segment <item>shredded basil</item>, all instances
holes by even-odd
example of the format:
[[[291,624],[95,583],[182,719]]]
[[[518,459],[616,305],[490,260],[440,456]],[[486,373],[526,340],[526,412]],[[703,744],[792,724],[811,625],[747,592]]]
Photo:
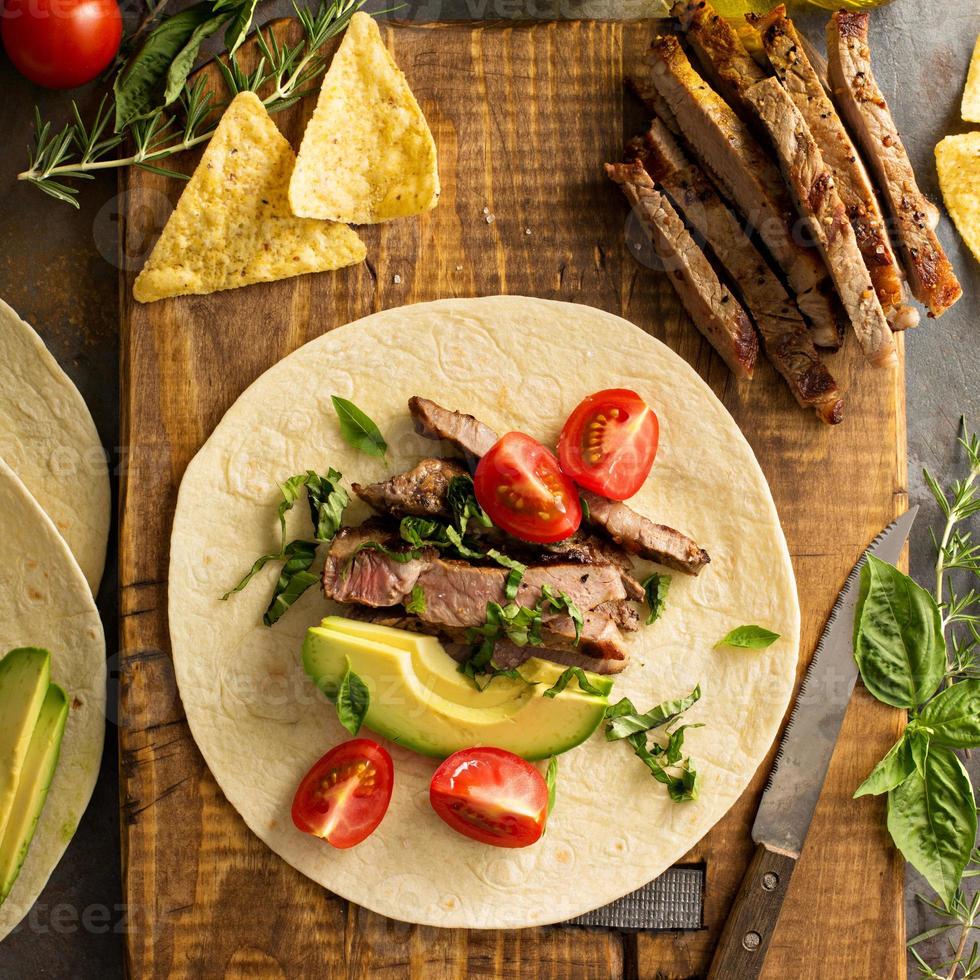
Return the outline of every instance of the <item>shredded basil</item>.
[[[543,598],[539,604],[539,609],[546,612],[549,605],[556,611],[565,611],[573,623],[575,630],[575,645],[580,642],[582,629],[584,625],[584,617],[581,611],[567,593],[563,591],[557,596],[549,584],[545,583],[540,586]]]
[[[607,728],[606,737],[609,741],[624,739],[631,747],[634,753],[648,768],[652,776],[665,786],[671,799],[677,803],[696,799],[699,792],[698,775],[690,757],[683,757],[684,732],[688,729],[702,726],[698,724],[685,724],[672,731],[665,727],[666,745],[651,739],[650,731],[668,725],[701,697],[700,687],[698,684],[688,697],[664,702],[645,713],[639,713],[627,697],[606,709]]]
[[[237,585],[221,597],[225,601],[233,594],[242,591],[257,573],[271,561],[284,562],[269,604],[262,619],[266,626],[272,626],[288,609],[318,578],[309,571],[314,561],[319,543],[331,541],[339,529],[349,498],[347,492],[340,484],[341,474],[330,467],[325,477],[312,470],[290,477],[279,486],[283,498],[277,509],[277,516],[280,526],[280,548],[278,552],[260,556]],[[299,539],[286,543],[286,515],[293,507],[305,488],[307,493],[313,532],[313,540]]]
[[[671,576],[663,574],[654,573],[642,582],[649,611],[645,624],[650,625],[660,618],[664,610],[667,595],[671,582]]]
[[[412,590],[409,601],[405,605],[406,612],[417,615],[425,613],[427,607],[427,603],[425,593],[421,586],[415,585]]]
[[[590,682],[586,673],[581,667],[573,666],[566,669],[551,688],[543,692],[543,696],[553,699],[565,690],[572,679],[576,680],[581,691],[587,694],[595,696],[604,696],[604,692]]]
[[[502,567],[510,570],[505,583],[505,597],[509,600],[515,600],[520,585],[527,571],[527,566],[520,562],[505,555],[496,549],[489,549],[486,553],[486,557],[491,559]]]
[[[547,814],[550,816],[554,806],[556,795],[557,772],[558,768],[557,756],[552,756],[549,761],[545,777],[545,780],[548,792],[548,799]]]

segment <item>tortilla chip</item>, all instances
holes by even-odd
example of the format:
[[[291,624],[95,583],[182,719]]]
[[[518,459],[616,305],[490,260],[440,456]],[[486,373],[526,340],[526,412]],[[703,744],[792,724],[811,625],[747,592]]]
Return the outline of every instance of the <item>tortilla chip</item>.
[[[974,49],[961,102],[961,115],[963,120],[980,123],[980,36],[978,36]]]
[[[419,214],[436,206],[440,191],[435,144],[425,118],[404,77],[384,45],[376,21],[365,13],[354,14],[323,82],[316,109],[306,129],[289,186],[289,202],[295,215],[361,224],[369,224]]]
[[[247,91],[233,99],[134,286],[134,297],[141,303],[183,294],[204,294],[263,281],[273,281],[305,273],[331,270],[363,261],[367,250],[356,234],[344,225],[295,218],[288,207],[287,190],[295,154],[255,94]]]
[[[946,207],[959,233],[976,258],[980,261],[980,132],[971,132],[945,137],[936,147],[937,168],[940,186]]]

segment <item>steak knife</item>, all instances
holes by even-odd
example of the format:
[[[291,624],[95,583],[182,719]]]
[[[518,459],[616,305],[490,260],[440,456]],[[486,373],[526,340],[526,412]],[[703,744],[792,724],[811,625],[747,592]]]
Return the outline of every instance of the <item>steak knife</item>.
[[[749,980],[760,974],[790,880],[810,825],[857,675],[853,652],[853,623],[860,587],[859,576],[868,554],[893,564],[899,559],[917,512],[917,506],[896,519],[876,537],[851,571],[831,613],[807,671],[779,747],[750,835],[757,846],[722,931],[708,976],[710,980]]]

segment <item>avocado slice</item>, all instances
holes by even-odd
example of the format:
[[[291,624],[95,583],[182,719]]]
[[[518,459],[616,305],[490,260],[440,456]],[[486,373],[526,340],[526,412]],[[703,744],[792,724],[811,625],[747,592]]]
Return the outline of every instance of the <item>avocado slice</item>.
[[[0,838],[5,832],[29,746],[50,681],[50,654],[47,650],[26,647],[12,650],[0,662]]]
[[[8,896],[19,873],[34,834],[56,768],[68,712],[68,701],[65,692],[56,684],[49,683],[27,751],[7,825],[0,844],[0,904]]]
[[[366,682],[372,696],[364,724],[375,732],[424,755],[445,757],[460,749],[484,744],[507,749],[532,761],[567,751],[588,738],[602,722],[612,684],[611,679],[589,673],[589,680],[604,692],[603,697],[584,694],[573,681],[558,698],[545,698],[542,694],[560,678],[563,667],[532,657],[519,670],[529,682],[499,676],[483,691],[478,691],[434,637],[339,617],[326,617],[319,626],[308,629],[303,651],[304,668],[321,690],[331,696],[338,688],[348,666]]]

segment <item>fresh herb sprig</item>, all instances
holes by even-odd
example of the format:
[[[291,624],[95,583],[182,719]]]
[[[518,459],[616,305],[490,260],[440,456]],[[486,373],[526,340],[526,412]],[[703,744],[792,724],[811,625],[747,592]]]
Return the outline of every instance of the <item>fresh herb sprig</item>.
[[[922,899],[939,917],[941,923],[909,941],[909,947],[924,976],[949,980],[980,976],[980,953],[975,939],[980,899],[964,892],[962,881],[978,874],[977,813],[973,787],[956,751],[980,746],[980,674],[977,657],[980,640],[980,594],[972,583],[980,576],[980,545],[974,543],[969,523],[980,511],[980,440],[964,430],[959,441],[967,456],[968,476],[953,483],[948,494],[927,470],[923,475],[946,520],[940,536],[932,535],[936,549],[935,578],[931,594],[898,570],[869,556],[863,569],[855,626],[855,658],[866,687],[878,700],[908,710],[910,719],[901,737],[857,789],[854,796],[887,794],[887,828],[904,857],[923,875],[938,896],[938,901]],[[951,956],[938,966],[929,965],[917,947],[940,936],[946,937]],[[956,580],[964,576],[971,582],[966,593],[958,593]]]
[[[183,81],[176,76],[167,83],[169,103],[155,105],[142,99],[133,101],[134,114],[123,113],[117,130],[109,130],[109,123],[118,117],[119,89],[129,69],[129,62],[119,71],[113,97],[105,96],[91,122],[83,121],[76,103],[72,101],[72,119],[58,130],[35,109],[34,141],[29,151],[28,168],[17,176],[54,198],[78,208],[78,188],[66,182],[89,179],[98,171],[133,166],[185,180],[186,176],[158,165],[162,160],[207,142],[215,133],[211,110],[218,109],[204,79],[186,80],[196,56],[184,57]],[[260,97],[270,114],[286,109],[312,90],[309,86],[327,68],[322,49],[328,40],[341,32],[365,0],[323,0],[315,11],[295,7],[304,37],[294,45],[282,45],[271,32],[255,31],[260,58],[255,70],[248,74],[238,65],[237,54],[231,54],[227,62],[217,61],[232,98],[243,91],[264,92]],[[214,31],[227,21],[237,29],[236,38],[244,37],[248,24],[242,29],[240,14],[247,6],[225,8],[228,17],[215,24]],[[135,152],[120,156],[109,155],[129,138]],[[167,70],[191,41],[189,35],[181,48],[163,59]],[[149,34],[143,48],[174,19],[169,17]],[[147,88],[147,99],[155,86]]]

